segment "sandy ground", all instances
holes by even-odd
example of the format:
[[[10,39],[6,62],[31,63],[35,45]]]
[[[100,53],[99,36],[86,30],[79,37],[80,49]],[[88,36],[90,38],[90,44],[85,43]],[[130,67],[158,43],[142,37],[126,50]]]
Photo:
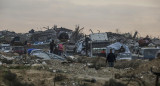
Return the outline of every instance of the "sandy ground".
[[[154,59],[156,60],[148,61],[143,60],[125,61],[117,61],[114,68],[107,67],[106,63],[99,69],[88,67],[90,66],[85,63],[76,63],[78,62],[68,63],[62,64],[62,62],[57,60],[42,61],[42,63],[26,64],[5,64],[1,65],[0,76],[0,86],[8,86],[4,82],[3,75],[4,77],[4,72],[9,70],[13,73],[17,75],[17,80],[23,83],[31,83],[35,86],[111,86],[109,85],[105,85],[105,83],[109,81],[111,79],[113,79],[118,82],[125,84],[124,86],[154,86],[155,82],[155,75],[154,75],[150,72],[150,68],[153,67],[154,71],[158,71],[159,73],[160,63],[160,59]],[[97,62],[96,60],[97,65],[100,63],[104,63],[104,59],[98,60],[96,58]],[[55,81],[55,77],[56,77],[59,76],[60,80]],[[114,85],[112,86],[117,86],[115,85]]]

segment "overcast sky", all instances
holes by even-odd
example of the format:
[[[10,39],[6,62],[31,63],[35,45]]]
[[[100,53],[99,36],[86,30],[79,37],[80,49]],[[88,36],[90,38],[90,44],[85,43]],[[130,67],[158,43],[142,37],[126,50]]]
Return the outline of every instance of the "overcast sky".
[[[69,28],[74,30],[75,26],[77,24],[85,28],[84,32],[86,33],[90,33],[88,29],[93,29],[93,32],[99,32],[96,30],[100,30],[101,32],[105,32],[110,31],[115,32],[116,29],[119,29],[120,32],[132,32],[132,33],[137,30],[138,30],[141,35],[143,36],[147,34],[152,36],[156,36],[156,37],[160,36],[160,0],[0,0],[0,30],[6,30],[6,29],[17,32],[27,32],[31,29],[39,30],[43,27],[46,26],[50,26],[50,27],[54,26],[54,24],[58,25],[58,27],[64,27]]]

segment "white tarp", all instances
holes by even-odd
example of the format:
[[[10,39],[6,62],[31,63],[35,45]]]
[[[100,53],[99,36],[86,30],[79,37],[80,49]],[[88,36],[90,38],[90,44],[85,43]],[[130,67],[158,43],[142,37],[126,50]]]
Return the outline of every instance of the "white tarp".
[[[49,59],[50,59],[49,55],[47,53],[40,49],[35,49],[31,51],[30,55],[32,56],[36,56],[40,58],[48,60]]]
[[[83,47],[83,41],[81,41],[77,43],[77,52],[80,53],[82,51]]]
[[[32,56],[36,56],[40,58],[45,60],[56,59],[60,60],[64,60],[66,59],[62,57],[52,53],[48,53],[40,49],[35,49],[31,51],[30,55]]]
[[[127,60],[131,60],[132,59],[132,55],[128,47],[128,46],[125,45],[120,43],[121,42],[117,42],[113,44],[112,44],[108,46],[107,46],[106,50],[106,54],[107,54],[111,51],[109,50],[112,49],[114,54],[115,50],[119,50],[121,47],[122,45],[124,47],[125,51],[125,52],[117,54],[117,55],[116,59],[119,60],[123,60],[123,59]]]
[[[107,45],[106,52],[107,53],[109,53],[111,48],[112,50],[113,48],[113,53],[115,50],[119,50],[121,47],[122,45],[125,49],[125,52],[123,53],[131,53],[128,47],[128,46],[125,45],[120,43],[121,42],[117,42],[113,44],[112,44],[108,46]]]

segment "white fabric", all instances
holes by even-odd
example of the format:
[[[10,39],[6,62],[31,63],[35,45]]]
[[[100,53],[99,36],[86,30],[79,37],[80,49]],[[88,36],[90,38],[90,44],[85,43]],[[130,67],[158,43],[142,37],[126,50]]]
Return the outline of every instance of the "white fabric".
[[[128,46],[125,45],[120,43],[121,42],[117,42],[113,44],[112,44],[108,46],[107,45],[106,52],[107,53],[111,52],[110,51],[111,48],[113,50],[113,54],[115,50],[119,50],[121,47],[122,45],[125,49],[125,52],[123,53],[131,53],[128,47]]]

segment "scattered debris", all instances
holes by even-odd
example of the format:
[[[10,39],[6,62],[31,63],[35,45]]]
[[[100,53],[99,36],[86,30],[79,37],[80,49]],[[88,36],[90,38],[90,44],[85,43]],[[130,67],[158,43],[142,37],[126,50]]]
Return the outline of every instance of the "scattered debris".
[[[14,32],[6,31],[0,31],[0,68],[3,70],[0,70],[0,85],[4,86],[12,84],[12,86],[42,86],[40,85],[46,86],[50,85],[57,86],[135,86],[139,85],[144,86],[151,86],[156,83],[153,81],[156,80],[155,76],[151,73],[159,73],[160,69],[159,61],[160,55],[160,44],[158,38],[151,38],[148,36],[144,38],[137,37],[138,32],[136,31],[133,37],[130,33],[114,33],[110,32],[102,33],[99,30],[99,33],[95,33],[90,29],[92,33],[88,35],[83,34],[82,31],[85,28],[81,28],[77,25],[74,31],[62,27],[58,28],[56,25],[52,28],[46,27],[42,27],[46,29],[45,31],[36,31],[33,29],[28,32],[30,33],[20,34]],[[109,68],[105,61],[108,53],[110,49],[113,49],[115,54],[117,55],[117,60],[115,64],[114,68]],[[64,46],[63,51],[61,56],[54,52],[52,53],[49,52],[49,45],[52,40],[56,41],[55,42],[55,47],[54,49],[58,48],[58,44],[63,44]],[[155,71],[150,71],[151,66]],[[103,50],[103,55],[101,54]]]
[[[111,79],[107,82],[106,82],[104,86],[128,86],[120,82],[115,81],[117,80]]]
[[[63,81],[63,80],[68,78],[64,75],[60,74],[56,75],[55,74],[54,81],[58,82],[56,81]]]
[[[0,65],[1,67],[2,63],[0,60]]]
[[[46,60],[50,59],[50,57],[47,53],[40,49],[36,49],[32,50],[30,54],[31,56],[35,56],[42,59],[46,59]]]

